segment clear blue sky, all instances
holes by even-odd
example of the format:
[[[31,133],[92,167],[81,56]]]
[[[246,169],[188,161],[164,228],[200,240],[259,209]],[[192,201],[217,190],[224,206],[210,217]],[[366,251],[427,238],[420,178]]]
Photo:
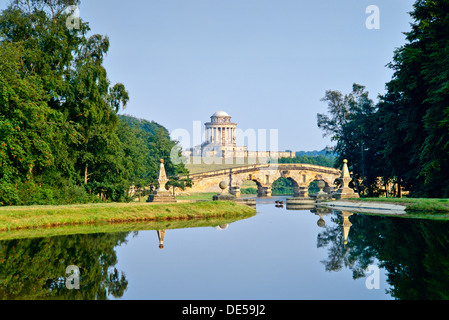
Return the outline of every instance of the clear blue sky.
[[[222,110],[228,112],[241,129],[279,129],[279,150],[320,150],[331,143],[316,126],[316,114],[326,112],[328,106],[320,100],[328,89],[350,92],[353,82],[365,85],[374,100],[379,93],[384,93],[385,83],[391,79],[392,71],[384,66],[392,60],[394,50],[406,42],[402,32],[409,31],[411,19],[408,13],[412,10],[413,0],[198,0],[83,0],[80,8],[81,18],[89,22],[93,32],[110,36],[111,46],[105,62],[111,82],[123,82],[130,94],[130,101],[125,113],[162,124],[170,131],[181,127],[192,132],[192,121],[207,122],[215,111]],[[369,4],[380,7],[380,30],[368,30],[364,24],[369,15],[364,12]]]

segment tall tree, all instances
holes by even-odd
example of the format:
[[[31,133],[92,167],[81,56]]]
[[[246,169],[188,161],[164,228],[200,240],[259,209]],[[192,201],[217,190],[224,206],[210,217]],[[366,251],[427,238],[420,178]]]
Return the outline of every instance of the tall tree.
[[[69,13],[65,9],[71,5],[79,5],[79,1],[59,0],[32,0],[28,1],[12,1],[8,8],[0,14],[0,31],[2,44],[9,43],[23,47],[21,62],[22,74],[32,76],[38,79],[47,98],[46,111],[56,115],[66,130],[60,130],[59,141],[66,141],[55,145],[49,152],[54,158],[54,169],[46,172],[47,176],[62,176],[76,183],[94,182],[88,187],[97,194],[100,190],[92,190],[92,185],[102,189],[101,184],[112,179],[112,175],[120,176],[122,168],[117,165],[117,155],[122,151],[117,148],[118,139],[116,131],[118,121],[117,112],[126,105],[129,96],[122,84],[111,85],[103,64],[103,59],[109,48],[109,39],[100,35],[86,36],[90,29],[88,23],[79,20],[76,28],[68,28]],[[38,171],[33,169],[34,179],[38,179]]]
[[[328,103],[328,110],[329,114],[318,114],[317,119],[318,127],[323,130],[325,136],[330,136],[332,141],[336,141],[333,151],[338,154],[335,164],[339,167],[345,158],[349,161],[356,182],[361,182],[357,184],[359,193],[366,195],[374,195],[378,193],[378,177],[384,176],[382,161],[383,154],[378,151],[381,144],[376,112],[377,108],[374,102],[369,98],[369,94],[362,85],[354,84],[351,93],[343,95],[341,92],[328,90],[322,100]]]
[[[386,153],[394,171],[403,178],[416,194],[432,197],[449,197],[449,187],[447,183],[449,176],[449,61],[447,53],[449,46],[449,0],[418,0],[414,5],[414,9],[410,16],[414,19],[410,32],[406,33],[407,43],[396,51],[390,67],[394,70],[393,78],[387,85],[388,90],[380,106],[380,114],[386,126],[385,134],[386,138]]]

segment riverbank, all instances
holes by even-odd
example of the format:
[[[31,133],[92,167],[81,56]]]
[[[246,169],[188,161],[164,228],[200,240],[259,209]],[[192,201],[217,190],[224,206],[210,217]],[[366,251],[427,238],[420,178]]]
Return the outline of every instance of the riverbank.
[[[111,203],[53,206],[4,207],[0,207],[0,231],[5,231],[52,227],[85,224],[157,221],[166,221],[215,218],[220,217],[231,217],[241,215],[250,215],[255,214],[256,210],[248,206],[233,202],[221,201],[206,201],[202,202],[194,202],[167,204],[135,203]]]

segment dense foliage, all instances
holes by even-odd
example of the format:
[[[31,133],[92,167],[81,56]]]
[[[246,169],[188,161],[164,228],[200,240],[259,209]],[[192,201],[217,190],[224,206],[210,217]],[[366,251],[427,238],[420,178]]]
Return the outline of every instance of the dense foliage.
[[[328,167],[333,167],[335,163],[335,157],[334,157],[330,155],[321,155],[313,156],[304,155],[300,156],[296,156],[295,158],[280,158],[278,159],[278,163],[297,163],[310,164]]]
[[[79,1],[63,0],[36,0],[32,1],[13,1],[0,15],[0,205],[53,204],[99,201],[127,201],[131,184],[140,187],[156,185],[159,159],[165,158],[168,175],[187,174],[183,166],[170,163],[170,152],[177,145],[170,138],[166,129],[157,124],[117,114],[127,105],[130,96],[122,83],[111,84],[102,62],[109,49],[109,38],[96,34],[88,36],[90,29],[88,23],[80,20],[76,28],[69,28],[67,24],[70,15],[64,10],[70,5],[79,5]]]
[[[336,142],[334,150],[338,155],[338,164],[344,158],[348,159],[362,194],[371,195],[378,195],[382,185],[393,182],[396,186],[396,194],[400,195],[401,186],[411,191],[412,195],[428,197],[449,197],[449,114],[449,58],[447,54],[449,47],[449,0],[417,0],[411,15],[413,21],[410,32],[406,33],[406,44],[397,50],[389,66],[394,72],[392,79],[386,85],[387,91],[376,104],[369,97],[364,87],[354,84],[352,93],[345,95],[337,91],[327,91],[323,100],[327,102],[329,107],[329,115],[318,114],[318,126]]]

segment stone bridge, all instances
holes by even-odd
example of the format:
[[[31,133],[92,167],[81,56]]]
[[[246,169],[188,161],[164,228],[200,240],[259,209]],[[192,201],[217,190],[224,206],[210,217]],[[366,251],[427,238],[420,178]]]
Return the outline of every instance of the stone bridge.
[[[258,192],[258,197],[270,197],[272,193],[272,185],[278,178],[287,178],[293,182],[294,194],[295,197],[308,197],[308,189],[311,182],[316,180],[320,180],[324,181],[326,186],[323,191],[330,193],[334,191],[334,181],[341,177],[341,170],[316,165],[304,164],[259,164],[201,173],[189,175],[193,182],[193,186],[185,190],[188,192],[221,192],[219,185],[220,181],[225,181],[229,185],[226,191],[238,197],[240,196],[240,189],[243,182],[248,180],[253,181],[257,184]]]

